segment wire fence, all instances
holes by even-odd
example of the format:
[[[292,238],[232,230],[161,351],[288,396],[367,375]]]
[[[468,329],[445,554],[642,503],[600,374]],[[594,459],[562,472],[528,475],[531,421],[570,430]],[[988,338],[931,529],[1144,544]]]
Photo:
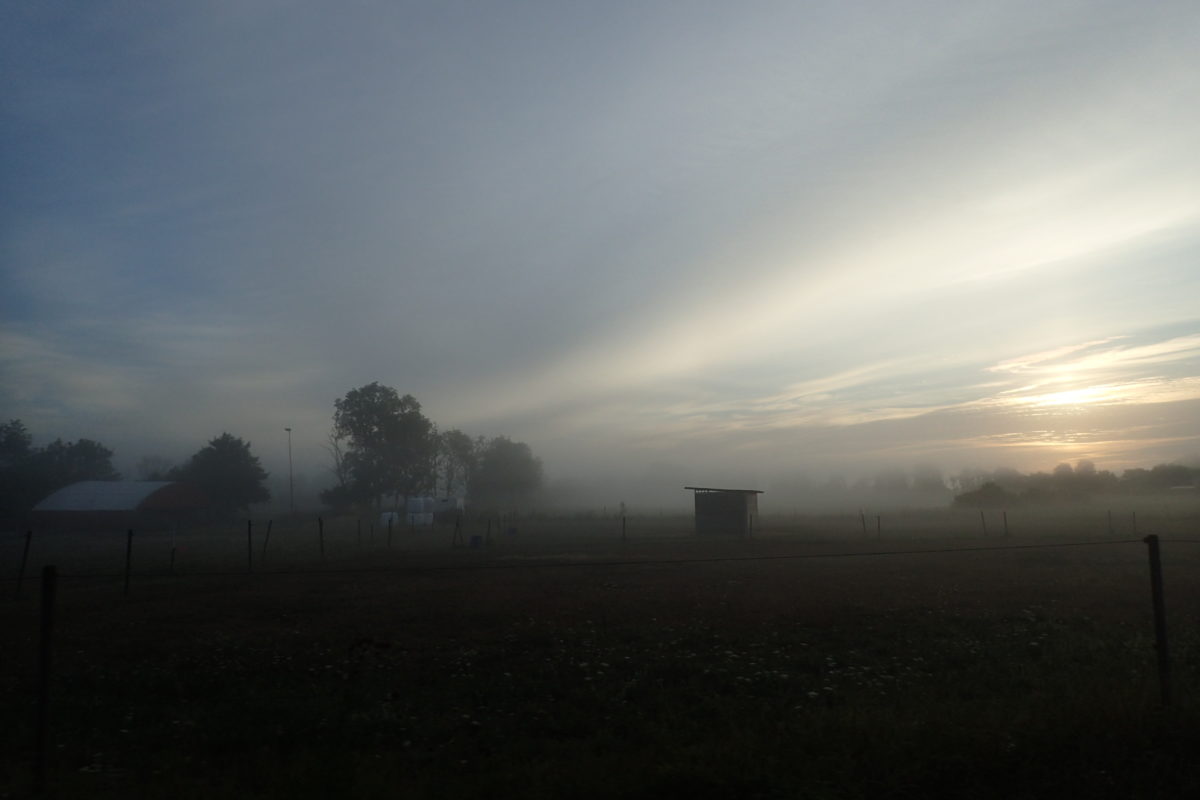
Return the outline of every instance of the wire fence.
[[[152,571],[133,572],[137,577],[223,577],[373,574],[501,570],[596,568],[723,563],[809,560],[977,553],[986,552],[1054,549],[1144,544],[1144,539],[1121,539],[1116,540],[985,546],[981,547],[954,547],[857,551],[826,553],[799,553],[729,556],[700,556],[694,557],[555,561],[553,554],[536,561],[495,561],[449,564],[404,564],[369,567],[347,567],[260,569],[252,573],[246,570],[190,570],[186,572]],[[123,578],[124,572],[86,572],[82,573],[59,573],[58,578],[69,580],[80,579]],[[1163,542],[1200,545],[1200,540],[1169,539]]]

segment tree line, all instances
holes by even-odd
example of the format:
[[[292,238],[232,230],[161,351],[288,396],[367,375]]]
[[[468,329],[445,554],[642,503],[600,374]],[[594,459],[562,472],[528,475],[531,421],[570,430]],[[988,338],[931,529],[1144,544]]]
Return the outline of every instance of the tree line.
[[[517,508],[543,486],[543,465],[527,445],[504,436],[472,438],[457,428],[442,432],[423,414],[418,400],[376,382],[352,390],[336,401],[329,447],[335,484],[320,494],[322,502],[334,512],[378,510],[389,502],[396,506],[411,496],[461,497],[482,508]],[[116,481],[122,478],[112,464],[113,450],[89,438],[67,443],[58,438],[43,447],[34,447],[32,434],[19,419],[0,424],[0,519],[19,519],[49,494],[68,485],[85,480]],[[201,487],[216,512],[229,515],[270,499],[266,472],[246,441],[227,432],[215,437],[178,466],[158,456],[143,457],[136,470],[141,480],[186,481]]]
[[[1085,501],[1096,495],[1137,494],[1182,490],[1195,492],[1200,481],[1200,469],[1179,464],[1160,464],[1150,468],[1133,468],[1124,470],[1119,476],[1109,470],[1098,470],[1091,460],[1081,460],[1074,467],[1068,463],[1059,464],[1050,472],[1041,471],[1026,475],[1014,469],[1004,468],[988,471],[977,470],[961,472],[955,481],[955,505],[973,507],[1008,507],[1027,504]]]
[[[501,436],[493,438],[472,437],[458,429],[442,431],[422,413],[422,405],[411,395],[400,395],[394,388],[374,382],[350,391],[337,401],[327,448],[331,457],[335,485],[321,493],[321,501],[335,512],[370,509],[376,511],[386,506],[399,507],[409,497],[432,496],[464,498],[477,507],[515,507],[529,500],[543,485],[543,465],[526,444]]]
[[[122,477],[112,464],[113,450],[94,440],[83,438],[71,443],[57,439],[42,447],[34,447],[32,435],[20,419],[13,419],[0,425],[0,519],[17,519],[29,512],[38,502],[63,487],[82,481],[119,481]],[[182,464],[174,466],[162,459],[152,457],[141,460],[138,470],[143,480],[186,481],[200,486],[218,514],[246,510],[250,504],[267,501],[271,497],[265,483],[268,475],[250,449],[250,443],[224,432],[208,442]]]

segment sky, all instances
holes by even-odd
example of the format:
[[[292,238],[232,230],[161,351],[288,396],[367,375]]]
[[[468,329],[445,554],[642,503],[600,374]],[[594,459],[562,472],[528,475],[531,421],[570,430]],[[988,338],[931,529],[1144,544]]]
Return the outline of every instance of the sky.
[[[39,442],[86,437],[108,444],[124,472],[147,454],[179,461],[224,430],[244,438],[276,477],[286,470],[289,426],[297,469],[314,482],[328,481],[326,444],[336,398],[374,380],[416,397],[439,428],[527,441],[553,480],[622,490],[657,477],[767,487],[789,475],[864,474],[882,465],[1042,469],[1086,458],[1109,470],[1200,458],[1200,3],[1184,2],[569,2],[51,2],[0,7],[0,417],[22,419]]]

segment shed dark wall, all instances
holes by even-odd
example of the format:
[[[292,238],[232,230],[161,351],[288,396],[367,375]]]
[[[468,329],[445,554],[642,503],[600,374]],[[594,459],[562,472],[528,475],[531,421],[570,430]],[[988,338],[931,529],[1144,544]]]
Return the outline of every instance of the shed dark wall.
[[[747,535],[749,531],[749,518],[751,514],[757,515],[757,495],[752,493],[738,492],[698,492],[695,496],[696,532],[702,534]]]

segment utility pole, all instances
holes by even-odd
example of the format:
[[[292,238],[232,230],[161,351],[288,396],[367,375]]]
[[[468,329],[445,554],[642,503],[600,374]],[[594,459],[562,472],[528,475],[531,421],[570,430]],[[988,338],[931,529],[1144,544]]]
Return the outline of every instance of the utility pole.
[[[289,473],[289,510],[290,514],[294,514],[294,483],[292,453],[292,427],[285,427],[288,437],[288,451]]]

